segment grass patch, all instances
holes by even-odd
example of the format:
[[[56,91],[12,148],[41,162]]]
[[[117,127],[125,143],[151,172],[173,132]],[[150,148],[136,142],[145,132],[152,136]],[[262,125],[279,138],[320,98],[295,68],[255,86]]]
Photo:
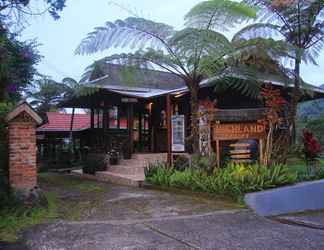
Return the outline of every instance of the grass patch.
[[[80,178],[69,175],[65,175],[49,173],[42,173],[38,174],[39,182],[43,190],[48,190],[55,193],[57,196],[56,202],[57,208],[57,215],[59,219],[66,220],[77,221],[81,219],[89,216],[92,212],[97,203],[102,199],[104,194],[109,190],[106,186],[94,181],[88,180],[84,180]]]
[[[293,159],[289,159],[289,161],[287,163],[288,168],[291,173],[296,173],[298,177],[298,181],[301,182],[306,181],[319,180],[324,178],[324,159],[319,159],[319,168],[317,169],[315,169],[315,173],[313,175],[309,175],[306,164],[303,160],[295,158]]]
[[[61,175],[57,175],[46,173],[39,173],[38,176],[39,181],[48,187],[52,186],[54,187],[58,187],[68,189],[72,189],[77,190],[83,192],[104,192],[107,190],[101,186],[97,183],[93,181],[85,180],[79,178],[75,178],[72,176]]]
[[[17,204],[0,210],[0,241],[15,242],[18,238],[18,233],[22,230],[34,225],[50,221],[57,218],[56,208],[56,196],[52,193],[44,193],[48,201],[48,208],[27,208],[21,205]]]

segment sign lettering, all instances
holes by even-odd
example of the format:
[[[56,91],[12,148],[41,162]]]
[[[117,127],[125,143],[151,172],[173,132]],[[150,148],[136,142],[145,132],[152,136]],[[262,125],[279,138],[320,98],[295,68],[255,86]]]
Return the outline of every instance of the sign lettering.
[[[259,139],[264,138],[266,134],[266,130],[264,125],[257,123],[232,123],[230,124],[215,124],[213,127],[213,139],[216,140],[229,140],[250,139]]]

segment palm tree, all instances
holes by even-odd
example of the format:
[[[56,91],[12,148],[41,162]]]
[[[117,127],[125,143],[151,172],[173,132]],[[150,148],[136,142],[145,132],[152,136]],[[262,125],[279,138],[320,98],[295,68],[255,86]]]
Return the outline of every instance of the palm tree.
[[[27,98],[31,98],[32,101],[30,103],[37,111],[42,117],[46,117],[46,112],[55,110],[57,109],[57,105],[62,98],[62,85],[59,83],[51,79],[45,77],[35,81],[32,87],[27,90],[26,95]]]
[[[107,22],[104,27],[98,27],[85,38],[81,42],[75,52],[77,54],[91,54],[99,51],[103,51],[115,47],[128,47],[135,50],[135,52],[126,54],[115,54],[102,59],[107,62],[113,62],[126,65],[138,65],[142,67],[158,68],[176,75],[183,79],[190,92],[191,100],[191,134],[193,153],[199,153],[198,112],[198,96],[200,84],[210,73],[210,68],[213,68],[213,75],[217,74],[222,74],[228,68],[225,62],[230,57],[234,57],[237,50],[237,45],[234,46],[223,34],[211,30],[209,27],[231,27],[249,18],[255,18],[255,11],[243,4],[226,0],[217,0],[217,9],[207,24],[207,29],[187,27],[181,30],[177,31],[172,27],[166,24],[154,22],[143,18],[135,17],[130,17],[124,20],[118,20],[114,22]],[[244,48],[247,44],[240,44],[240,49]]]
[[[245,0],[246,3],[252,6],[256,6],[260,8],[259,13],[259,19],[263,22],[250,25],[243,30],[237,37],[248,39],[260,37],[274,36],[285,41],[291,45],[292,52],[290,57],[294,62],[294,66],[293,75],[294,79],[293,88],[290,104],[289,120],[291,132],[295,141],[295,135],[294,126],[298,103],[301,97],[301,88],[302,82],[300,74],[301,62],[316,64],[316,59],[319,55],[324,43],[324,0],[294,0],[286,1],[278,0],[274,1],[266,0]]]

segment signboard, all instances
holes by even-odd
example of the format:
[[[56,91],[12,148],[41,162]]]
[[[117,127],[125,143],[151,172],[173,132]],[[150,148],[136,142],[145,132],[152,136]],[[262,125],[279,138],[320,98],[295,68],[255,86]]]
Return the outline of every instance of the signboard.
[[[136,103],[139,101],[135,98],[122,98],[121,101],[123,103]]]
[[[253,122],[249,123],[235,123],[215,124],[213,127],[213,139],[216,140],[230,140],[251,139],[261,139],[265,137],[266,135],[266,131],[265,126],[256,122],[252,123]]]
[[[183,115],[173,115],[171,119],[172,131],[172,151],[175,152],[184,152],[185,150],[185,116]]]

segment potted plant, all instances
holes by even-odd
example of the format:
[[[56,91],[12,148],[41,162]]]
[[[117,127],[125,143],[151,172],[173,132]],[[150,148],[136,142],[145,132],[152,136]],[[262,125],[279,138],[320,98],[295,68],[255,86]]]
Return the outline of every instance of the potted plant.
[[[119,154],[119,152],[113,149],[107,154],[109,155],[109,159],[110,165],[118,165],[120,157]]]

